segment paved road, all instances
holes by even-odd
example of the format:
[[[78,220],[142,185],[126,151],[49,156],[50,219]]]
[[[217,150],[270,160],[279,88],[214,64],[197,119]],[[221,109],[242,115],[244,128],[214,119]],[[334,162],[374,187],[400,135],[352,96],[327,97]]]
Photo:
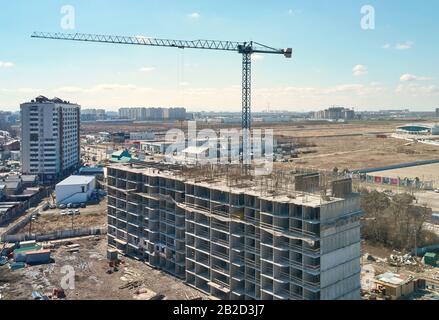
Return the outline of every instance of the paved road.
[[[439,213],[439,194],[432,191],[424,191],[418,192],[416,190],[414,194],[418,201],[419,204],[427,204],[428,207],[432,208],[433,212]],[[370,184],[362,182],[360,187],[365,187],[371,190],[376,189],[374,190],[382,191],[387,190],[391,190],[396,193],[409,192],[409,191],[403,188],[389,185],[384,185]],[[358,181],[355,182],[358,183]]]
[[[427,206],[432,208],[433,212],[435,212],[439,213],[439,193],[437,193],[430,191],[425,192],[415,193],[415,195],[418,199],[418,203],[423,204],[427,204]]]
[[[428,223],[424,223],[424,228],[433,232],[439,236],[439,225]]]

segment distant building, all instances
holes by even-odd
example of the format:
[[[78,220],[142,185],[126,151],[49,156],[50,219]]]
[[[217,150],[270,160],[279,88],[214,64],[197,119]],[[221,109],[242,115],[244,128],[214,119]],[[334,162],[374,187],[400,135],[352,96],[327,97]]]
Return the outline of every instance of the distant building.
[[[130,135],[130,140],[154,140],[155,138],[155,134],[152,132],[131,132]]]
[[[121,119],[136,120],[146,120],[147,118],[147,112],[146,108],[120,108],[119,111],[119,116]]]
[[[149,116],[149,120],[163,120],[168,119],[165,117],[165,113],[163,108],[151,108],[149,109],[150,113]]]
[[[95,176],[76,176],[72,175],[66,179],[56,185],[55,191],[56,195],[56,200],[57,204],[80,203],[84,203],[90,200],[92,196],[92,194],[96,187]]]
[[[133,160],[131,155],[128,150],[125,149],[114,152],[111,156],[110,162],[123,163],[128,163],[132,161]]]
[[[20,141],[18,140],[11,140],[1,145],[3,150],[12,151],[19,151],[20,149]]]
[[[105,110],[101,109],[85,109],[81,110],[81,121],[98,121],[106,120],[106,114]]]
[[[110,138],[111,142],[116,143],[125,143],[126,140],[130,138],[130,135],[128,133],[122,132],[118,132],[114,133],[111,133],[111,137]]]
[[[38,175],[42,182],[52,181],[62,177],[70,173],[78,167],[80,162],[80,106],[57,98],[49,99],[43,96],[40,96],[30,102],[21,104],[21,138],[22,172],[24,174]]]
[[[319,111],[314,113],[313,117],[314,119],[325,120],[353,120],[355,117],[355,112],[354,110],[341,107],[333,107],[328,109]]]
[[[11,114],[11,112],[8,112],[0,111],[0,130],[9,130],[11,122],[10,120]]]
[[[164,140],[160,141],[141,141],[140,144],[140,149],[147,152],[152,155],[159,154],[165,154],[166,149],[174,143],[173,141],[167,141]]]
[[[95,176],[98,180],[102,180],[103,179],[105,174],[104,172],[104,168],[102,167],[81,167],[79,170],[79,175],[84,176]]]
[[[149,108],[139,107],[141,108],[119,108],[119,118],[121,119],[142,121],[149,120],[155,121],[172,120],[186,120],[186,108]]]
[[[170,108],[169,111],[169,119],[172,120],[185,120],[186,118],[186,109],[184,108]]]
[[[436,108],[436,117],[439,118],[439,108]]]
[[[403,134],[418,135],[439,135],[439,125],[435,124],[407,124],[409,125],[404,125],[399,127],[396,129],[397,133]]]

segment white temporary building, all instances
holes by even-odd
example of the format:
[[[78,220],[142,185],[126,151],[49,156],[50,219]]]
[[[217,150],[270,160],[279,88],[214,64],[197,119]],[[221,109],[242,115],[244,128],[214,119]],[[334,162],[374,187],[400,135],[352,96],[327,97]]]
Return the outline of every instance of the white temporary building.
[[[95,176],[80,176],[72,175],[66,179],[56,185],[55,191],[57,204],[80,203],[84,203],[88,201],[96,187]]]

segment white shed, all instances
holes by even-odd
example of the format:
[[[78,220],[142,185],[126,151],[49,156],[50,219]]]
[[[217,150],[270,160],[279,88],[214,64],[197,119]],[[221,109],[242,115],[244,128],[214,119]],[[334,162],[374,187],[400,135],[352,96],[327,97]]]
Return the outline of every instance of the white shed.
[[[57,204],[80,203],[84,203],[88,201],[96,187],[95,178],[94,176],[78,176],[72,175],[66,179],[56,185],[55,191]]]

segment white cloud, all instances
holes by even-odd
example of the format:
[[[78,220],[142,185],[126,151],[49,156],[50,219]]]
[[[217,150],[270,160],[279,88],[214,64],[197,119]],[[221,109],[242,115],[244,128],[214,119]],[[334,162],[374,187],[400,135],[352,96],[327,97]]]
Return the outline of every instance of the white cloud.
[[[372,95],[383,92],[387,89],[381,85],[374,83],[368,85],[358,84],[344,84],[328,87],[285,87],[258,89],[255,90],[256,93],[260,93],[280,95],[288,95],[292,94],[304,98],[313,98],[318,96],[337,95],[351,94],[361,96],[368,95]]]
[[[301,13],[302,11],[298,9],[294,9],[290,8],[288,11],[288,15],[293,16]]]
[[[9,89],[5,88],[1,88],[0,91],[10,93],[38,93],[42,91],[41,89],[33,88],[21,87],[23,88]]]
[[[433,79],[429,77],[421,77],[410,74],[404,74],[400,77],[400,81],[403,82],[421,81],[427,81]]]
[[[435,95],[439,94],[439,86],[435,85],[430,85],[424,86],[411,82],[413,83],[408,83],[400,84],[396,87],[395,92],[399,94],[407,94],[412,96],[423,97],[428,96]]]
[[[155,68],[153,67],[143,67],[138,70],[141,72],[150,72],[155,70]]]
[[[406,41],[405,43],[397,43],[395,47],[395,49],[400,50],[407,50],[412,48],[414,44],[414,43],[410,41]]]
[[[384,49],[389,49],[404,50],[408,50],[413,48],[414,43],[411,41],[407,41],[403,43],[398,43],[394,45],[393,45],[389,43],[385,43],[382,47]]]
[[[195,12],[192,13],[187,16],[191,19],[196,20],[200,18],[201,16],[199,13]]]
[[[260,61],[264,59],[264,56],[260,54],[253,54],[252,53],[251,58],[253,62]]]
[[[11,68],[15,66],[14,63],[10,62],[6,62],[0,61],[0,68]]]
[[[363,65],[356,65],[353,69],[352,71],[354,76],[359,76],[366,75],[368,73],[367,68]]]
[[[84,92],[85,90],[85,89],[78,87],[70,86],[66,86],[64,87],[56,88],[54,91],[58,93],[77,93]]]
[[[36,93],[41,91],[41,89],[33,88],[29,88],[23,87],[25,88],[18,88],[17,91],[21,93]]]
[[[54,92],[61,93],[92,93],[108,91],[146,91],[150,90],[149,88],[141,87],[131,84],[99,84],[89,88],[85,88],[70,86],[61,87],[53,90]]]

